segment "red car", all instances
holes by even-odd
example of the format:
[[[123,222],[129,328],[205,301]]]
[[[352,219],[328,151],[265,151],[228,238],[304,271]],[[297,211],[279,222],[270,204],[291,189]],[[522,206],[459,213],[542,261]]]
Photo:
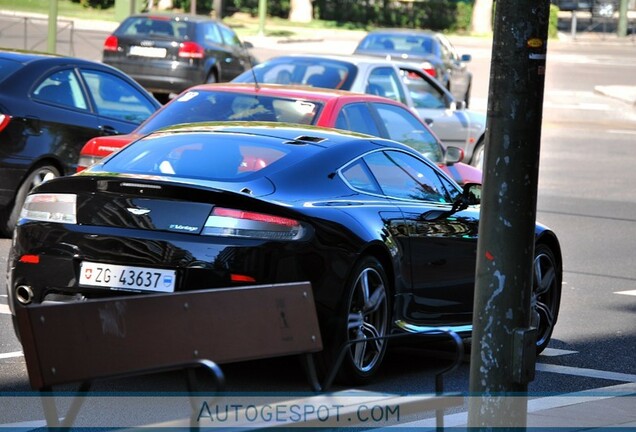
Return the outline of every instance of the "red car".
[[[348,130],[395,140],[411,146],[435,162],[458,183],[481,183],[482,174],[479,169],[460,162],[463,158],[463,150],[455,147],[445,147],[425,123],[404,104],[382,97],[336,90],[305,87],[284,86],[271,84],[265,85],[228,83],[224,84],[204,84],[190,88],[161,108],[131,133],[126,135],[98,137],[90,140],[81,150],[78,166],[79,172],[114,151],[151,132],[169,126],[185,123],[223,121],[281,122],[310,125]]]

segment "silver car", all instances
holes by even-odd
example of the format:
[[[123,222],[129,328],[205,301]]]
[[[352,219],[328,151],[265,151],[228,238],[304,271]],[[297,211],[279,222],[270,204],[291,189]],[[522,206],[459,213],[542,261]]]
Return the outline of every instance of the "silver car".
[[[254,82],[287,85],[306,85],[380,95],[403,103],[408,106],[430,125],[432,129],[446,146],[458,147],[464,150],[464,161],[480,168],[483,156],[483,144],[486,120],[485,115],[465,109],[464,102],[457,102],[449,92],[437,81],[411,63],[391,61],[374,57],[356,56],[316,55],[286,55],[269,59],[236,77],[232,82]]]

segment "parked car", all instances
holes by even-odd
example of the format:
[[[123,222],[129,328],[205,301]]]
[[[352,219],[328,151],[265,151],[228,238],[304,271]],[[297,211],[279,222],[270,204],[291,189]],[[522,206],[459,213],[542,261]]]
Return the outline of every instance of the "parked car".
[[[447,37],[440,33],[428,30],[404,29],[379,29],[368,33],[359,43],[354,52],[355,54],[372,55],[399,60],[411,61],[418,64],[420,68],[428,73],[442,83],[453,95],[459,101],[464,101],[467,108],[469,105],[472,80],[472,74],[468,69],[466,63],[471,61],[471,54],[460,55]]]
[[[458,101],[436,80],[411,63],[400,61],[390,61],[375,57],[359,56],[311,55],[287,55],[269,59],[237,77],[232,82],[251,82],[281,84],[298,84],[380,95],[401,102],[414,109],[422,119],[428,122],[433,130],[446,146],[461,147],[465,153],[465,161],[480,168],[483,151],[486,118],[484,114],[465,109],[465,105]]]
[[[120,71],[100,63],[74,58],[10,51],[0,51],[0,235],[10,235],[17,220],[25,197],[33,187],[51,178],[75,172],[80,150],[87,140],[95,136],[129,133],[160,107],[159,103],[139,85]]]
[[[163,107],[130,134],[121,136],[99,137],[90,140],[81,150],[78,165],[78,171],[96,162],[113,151],[146,134],[171,125],[204,121],[270,121],[305,124],[343,129],[396,140],[416,149],[436,163],[460,184],[471,182],[480,183],[482,176],[481,170],[460,162],[463,158],[463,150],[453,147],[445,148],[425,124],[404,105],[392,100],[371,95],[298,86],[262,85],[228,83],[196,86],[185,92]]]
[[[343,378],[360,383],[377,373],[387,348],[386,340],[367,340],[396,332],[412,332],[439,327],[454,329],[466,336],[471,332],[479,208],[479,185],[466,185],[463,190],[418,151],[397,142],[346,131],[276,123],[225,123],[186,124],[151,133],[77,175],[55,179],[41,185],[27,197],[8,260],[8,299],[12,313],[27,304],[82,301],[111,296],[307,281],[311,282],[323,341],[325,363],[330,363],[343,343],[352,342],[342,365]],[[538,330],[537,351],[546,348],[558,316],[562,272],[560,248],[556,235],[544,226],[535,225],[535,282],[531,302]]]
[[[103,49],[103,62],[118,68],[132,77],[164,103],[171,93],[177,94],[196,84],[228,81],[251,67],[256,61],[247,50],[252,44],[242,43],[234,31],[221,22],[204,16],[181,14],[153,14],[135,14],[126,18],[105,41]]]

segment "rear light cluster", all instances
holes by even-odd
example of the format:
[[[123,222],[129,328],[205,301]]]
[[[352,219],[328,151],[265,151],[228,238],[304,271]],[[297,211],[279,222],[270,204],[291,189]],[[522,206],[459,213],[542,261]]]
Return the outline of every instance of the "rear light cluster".
[[[298,220],[261,213],[219,207],[215,207],[207,219],[201,234],[209,236],[234,237],[270,240],[298,240],[304,237],[306,230]],[[25,201],[20,218],[37,221],[77,224],[76,209],[77,196],[73,194],[37,194],[29,195]]]
[[[36,194],[27,196],[21,212],[20,217],[28,220],[49,222],[66,223],[76,224],[76,206],[77,196],[74,194]]]
[[[105,40],[103,48],[104,51],[117,51],[118,47],[118,39],[116,36],[112,35]]]
[[[90,155],[81,155],[78,159],[78,164],[76,170],[76,172],[80,172],[86,169],[92,165],[102,160],[102,157],[98,156]]]
[[[437,76],[437,72],[433,65],[431,63],[427,62],[423,62],[420,66],[422,70],[423,71],[431,76],[435,78],[439,78]]]
[[[0,114],[0,132],[2,132],[6,127],[8,125],[11,118],[10,116],[4,114]]]
[[[251,238],[271,240],[297,240],[302,238],[305,231],[302,225],[297,221],[292,219],[259,213],[216,207],[208,218],[204,227],[202,234],[227,237],[234,237]]]
[[[200,59],[204,57],[204,48],[197,43],[189,41],[185,42],[181,42],[179,46],[178,57],[183,58],[187,58]]]

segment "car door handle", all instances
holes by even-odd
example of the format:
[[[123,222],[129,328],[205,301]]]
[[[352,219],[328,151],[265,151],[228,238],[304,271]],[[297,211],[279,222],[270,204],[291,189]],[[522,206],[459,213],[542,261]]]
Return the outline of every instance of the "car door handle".
[[[117,135],[119,134],[118,130],[114,127],[109,125],[101,125],[100,124],[99,129],[102,135]]]

